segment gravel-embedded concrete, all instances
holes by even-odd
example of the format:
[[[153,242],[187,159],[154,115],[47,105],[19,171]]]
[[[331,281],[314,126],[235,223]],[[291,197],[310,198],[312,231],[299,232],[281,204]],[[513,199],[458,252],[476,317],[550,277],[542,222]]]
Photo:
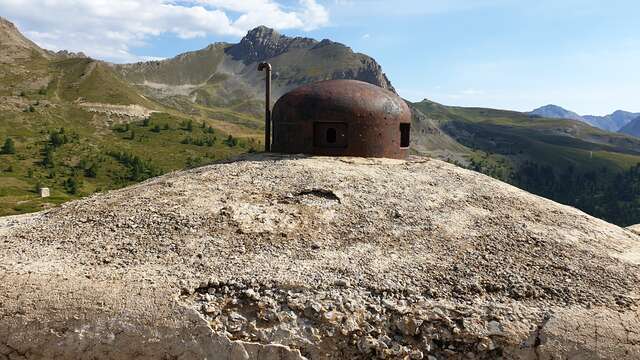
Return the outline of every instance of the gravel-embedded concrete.
[[[640,235],[640,224],[636,224],[638,225],[634,225],[627,228],[628,229],[633,232]]]
[[[476,173],[435,160],[415,157],[409,161],[253,155],[235,161],[167,175],[135,186],[82,200],[34,216],[0,219],[0,358],[93,358],[334,359],[354,358],[463,359],[640,358],[640,322],[636,314],[639,292],[640,235]]]

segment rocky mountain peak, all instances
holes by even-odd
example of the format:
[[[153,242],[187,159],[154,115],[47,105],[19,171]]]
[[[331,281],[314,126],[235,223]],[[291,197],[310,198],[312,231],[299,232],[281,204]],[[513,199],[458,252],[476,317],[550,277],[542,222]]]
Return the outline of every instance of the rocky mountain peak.
[[[241,40],[239,44],[235,45],[230,49],[229,53],[236,58],[244,60],[247,63],[262,61],[279,55],[285,52],[292,47],[311,47],[318,43],[315,40],[306,38],[293,38],[282,35],[275,30],[264,26],[260,26],[249,31],[245,37]]]
[[[58,52],[43,49],[23,35],[15,24],[0,16],[0,48],[2,51],[0,54],[0,60],[7,62],[12,62],[18,59],[22,59],[30,57],[34,51],[46,58],[56,58],[60,59],[79,58],[85,58],[88,56],[81,52],[71,52],[66,50],[56,51]]]
[[[34,51],[45,57],[50,56],[42,48],[28,39],[22,34],[14,23],[4,18],[0,17],[0,62],[7,63],[12,63],[19,59],[29,58]]]
[[[24,38],[14,23],[0,16],[0,45],[11,45],[16,42],[15,40],[19,38]]]
[[[395,90],[379,64],[372,58],[364,54],[355,53],[347,46],[327,39],[320,41],[304,37],[287,37],[268,27],[261,26],[251,30],[237,44],[219,43],[213,44],[204,49],[179,55],[171,59],[149,63],[134,64],[114,67],[129,81],[140,85],[146,81],[173,86],[200,86],[218,74],[217,79],[224,78],[220,93],[211,94],[212,98],[196,97],[196,102],[211,104],[214,98],[217,104],[229,104],[234,97],[262,99],[263,83],[264,76],[257,71],[257,62],[268,61],[274,64],[273,94],[276,98],[298,86],[319,81],[333,79],[353,79],[368,82],[394,92]],[[164,95],[158,95],[156,89],[149,89],[148,95],[164,101]],[[174,88],[173,91],[183,95],[189,95],[184,88]],[[254,114],[262,114],[261,107],[253,107],[249,110]]]
[[[248,32],[246,36],[241,41],[250,42],[255,42],[262,43],[266,42],[273,41],[277,42],[280,38],[284,37],[280,33],[273,29],[265,26],[258,26]]]
[[[616,119],[618,118],[623,119],[627,122],[631,120],[640,115],[640,114],[630,112],[622,110],[618,110],[610,114],[611,118]]]
[[[17,29],[13,23],[6,19],[0,16],[0,27],[7,28]]]
[[[582,117],[576,113],[565,109],[556,105],[551,104],[538,108],[530,112],[529,114],[549,118],[565,119],[578,120],[583,121]]]
[[[60,51],[53,53],[53,55],[60,59],[81,58],[88,58],[88,57],[85,53],[81,52],[72,52],[65,50],[60,50]]]

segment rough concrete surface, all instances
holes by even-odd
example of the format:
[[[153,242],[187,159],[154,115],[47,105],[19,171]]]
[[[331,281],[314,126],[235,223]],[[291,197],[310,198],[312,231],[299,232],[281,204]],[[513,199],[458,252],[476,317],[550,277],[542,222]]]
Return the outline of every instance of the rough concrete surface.
[[[416,157],[408,161],[369,159],[252,155],[233,161],[170,174],[124,189],[94,196],[34,215],[0,219],[0,359],[159,359],[373,359],[640,359],[640,322],[638,318],[640,235],[473,172],[439,161]]]
[[[627,228],[628,229],[633,232],[640,235],[640,224],[636,224],[638,225],[634,225]]]

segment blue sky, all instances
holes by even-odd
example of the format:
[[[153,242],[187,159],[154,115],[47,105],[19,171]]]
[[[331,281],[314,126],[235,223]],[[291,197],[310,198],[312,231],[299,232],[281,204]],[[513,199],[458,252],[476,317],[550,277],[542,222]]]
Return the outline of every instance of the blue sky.
[[[170,57],[185,51],[198,49],[217,41],[237,42],[249,28],[261,23],[278,28],[283,34],[327,38],[341,42],[378,60],[400,94],[411,100],[429,99],[451,105],[492,107],[526,111],[552,102],[583,114],[603,115],[618,109],[640,112],[640,27],[638,19],[640,2],[629,0],[544,0],[534,1],[496,0],[367,0],[126,0],[126,6],[116,4],[125,0],[66,0],[39,15],[26,9],[51,6],[50,0],[0,0],[0,14],[16,22],[26,34],[47,48],[81,50],[95,57],[121,62],[160,57]],[[34,7],[25,6],[25,2],[32,2]]]

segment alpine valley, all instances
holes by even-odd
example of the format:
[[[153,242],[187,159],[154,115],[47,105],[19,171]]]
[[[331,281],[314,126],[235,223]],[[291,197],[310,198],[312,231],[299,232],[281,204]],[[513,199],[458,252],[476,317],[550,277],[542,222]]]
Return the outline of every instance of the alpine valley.
[[[11,22],[0,17],[0,216],[37,211],[73,199],[139,182],[166,172],[198,166],[249,152],[262,151],[263,74],[257,71],[257,63],[268,60],[274,67],[273,100],[299,85],[329,79],[357,79],[395,92],[391,82],[374,59],[333,41],[284,36],[266,27],[253,28],[238,44],[214,43],[203,49],[178,55],[172,59],[131,64],[112,64],[70,52],[52,52],[41,48],[22,35]],[[640,139],[631,135],[640,135],[640,114],[618,112],[606,117],[584,117],[557,107],[548,107],[529,113],[479,108],[466,108],[446,106],[426,100],[409,104],[413,111],[412,154],[436,157],[484,173],[533,193],[576,207],[588,213],[620,225],[640,224]],[[51,188],[52,196],[42,199],[36,191],[43,186]]]

